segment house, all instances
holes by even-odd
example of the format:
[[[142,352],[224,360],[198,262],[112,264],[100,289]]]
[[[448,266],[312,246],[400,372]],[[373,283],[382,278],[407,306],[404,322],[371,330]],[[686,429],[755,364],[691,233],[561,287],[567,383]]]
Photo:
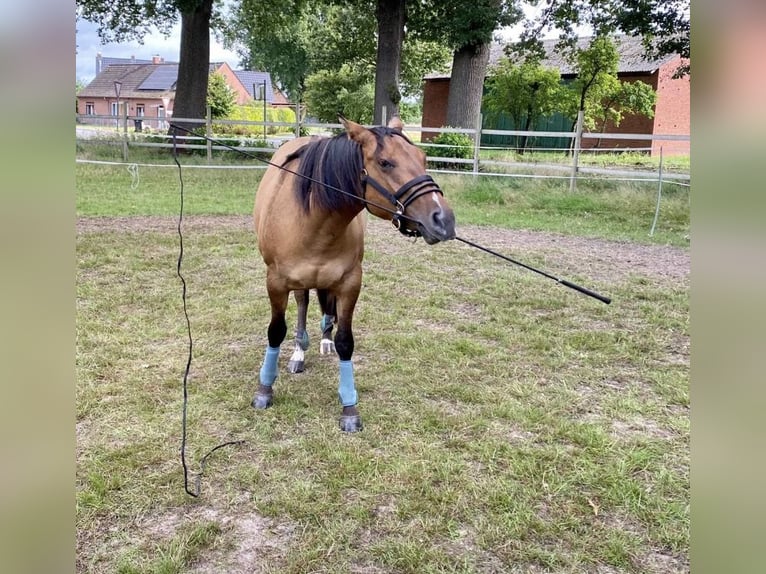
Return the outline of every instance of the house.
[[[77,94],[77,104],[78,122],[105,125],[116,121],[97,116],[115,116],[124,114],[127,106],[127,115],[136,122],[136,130],[143,123],[158,129],[163,129],[167,126],[162,119],[172,115],[178,71],[178,63],[165,61],[159,56],[154,56],[151,61],[132,58],[104,58],[99,54],[97,58],[97,76]],[[210,63],[210,71],[222,74],[234,93],[236,103],[242,105],[254,100],[263,99],[264,90],[266,104],[272,106],[285,106],[290,105],[285,96],[273,85],[269,72],[234,70],[225,63]]]
[[[617,36],[616,44],[620,57],[618,67],[618,79],[628,82],[640,80],[650,85],[657,93],[654,117],[626,115],[618,127],[607,123],[605,133],[681,135],[689,135],[691,130],[690,107],[690,79],[688,75],[683,78],[673,78],[674,73],[684,60],[678,56],[671,55],[660,59],[646,59],[640,37]],[[422,127],[444,127],[450,80],[449,75],[428,75],[424,80]],[[644,148],[651,146],[652,155],[658,154],[661,146],[664,154],[690,154],[690,141],[660,140],[610,140],[582,139],[583,148],[601,147]],[[572,81],[576,76],[570,64],[555,49],[556,39],[542,42],[547,56],[543,61],[543,66],[558,68],[561,74],[562,81]],[[490,70],[501,58],[508,57],[504,53],[504,46],[494,43],[490,56]],[[569,131],[572,126],[549,126],[545,128],[549,131]],[[423,140],[429,140],[436,136],[437,132],[423,131]],[[586,45],[590,38],[580,39],[581,44]],[[494,129],[505,129],[498,126],[490,126]]]

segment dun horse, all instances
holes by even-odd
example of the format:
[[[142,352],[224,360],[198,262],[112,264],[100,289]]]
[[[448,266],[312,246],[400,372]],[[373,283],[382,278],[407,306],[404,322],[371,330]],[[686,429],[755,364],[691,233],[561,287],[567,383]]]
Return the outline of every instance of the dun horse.
[[[277,376],[280,347],[287,334],[285,314],[291,290],[299,306],[294,353],[287,366],[290,372],[302,372],[308,341],[306,318],[309,289],[316,289],[323,315],[320,353],[337,352],[339,359],[339,397],[342,408],[339,427],[346,432],[362,430],[362,424],[358,409],[352,359],[354,348],[352,318],[361,287],[365,223],[365,208],[376,217],[389,220],[405,235],[422,237],[429,244],[455,238],[454,215],[439,187],[426,172],[425,154],[404,135],[400,118],[393,118],[387,127],[367,128],[340,117],[346,133],[331,138],[311,137],[299,138],[285,144],[277,151],[260,184],[255,198],[254,221],[259,250],[266,265],[266,284],[271,306],[271,319],[268,328],[268,343],[260,373],[260,383],[251,405],[257,409],[267,409],[273,402],[273,385]],[[333,342],[330,338],[334,324],[338,327]]]

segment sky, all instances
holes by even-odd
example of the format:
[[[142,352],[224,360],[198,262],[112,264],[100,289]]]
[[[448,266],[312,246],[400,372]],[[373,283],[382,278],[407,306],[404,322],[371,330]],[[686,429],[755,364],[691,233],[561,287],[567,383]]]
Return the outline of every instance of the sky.
[[[99,51],[103,57],[120,57],[129,58],[134,55],[137,59],[145,59],[150,60],[155,54],[163,57],[165,61],[177,62],[179,58],[180,42],[180,21],[173,29],[171,35],[167,38],[158,31],[145,37],[143,45],[136,42],[127,42],[119,44],[102,44],[97,32],[97,26],[84,20],[80,20],[75,23],[77,48],[76,61],[76,79],[87,84],[95,77],[95,68],[96,56]],[[234,52],[226,49],[211,36],[211,47],[210,60],[217,62],[227,62],[234,70],[239,68],[239,56]]]

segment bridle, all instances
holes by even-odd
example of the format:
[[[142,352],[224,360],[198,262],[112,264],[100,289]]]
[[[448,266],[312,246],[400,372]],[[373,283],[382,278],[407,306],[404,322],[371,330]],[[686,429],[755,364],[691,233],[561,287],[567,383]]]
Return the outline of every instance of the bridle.
[[[443,192],[431,176],[424,174],[416,177],[404,184],[393,194],[389,191],[379,182],[369,175],[366,169],[363,169],[361,179],[363,187],[362,194],[366,200],[366,185],[371,185],[396,208],[391,220],[394,227],[406,236],[418,237],[422,234],[416,229],[405,229],[401,223],[401,218],[409,219],[404,214],[407,207],[420,197],[431,192],[438,193],[443,196]],[[410,192],[406,199],[402,200],[407,192]],[[369,203],[365,204],[369,211]]]

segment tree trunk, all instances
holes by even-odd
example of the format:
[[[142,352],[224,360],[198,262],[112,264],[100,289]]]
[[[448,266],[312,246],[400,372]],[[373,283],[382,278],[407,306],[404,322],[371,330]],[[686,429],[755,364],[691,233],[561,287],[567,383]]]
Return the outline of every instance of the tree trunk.
[[[205,119],[210,59],[210,24],[213,0],[199,0],[195,9],[181,13],[181,40],[178,73],[173,111],[173,118],[192,119]],[[204,124],[184,122],[175,122],[179,126],[188,130],[204,127]],[[177,130],[178,135],[187,135],[183,130]]]
[[[490,54],[490,44],[479,44],[464,47],[454,52],[451,78],[447,106],[446,122],[448,127],[475,128],[481,108],[483,85]]]
[[[377,59],[375,83],[374,116],[374,123],[378,125],[384,122],[382,109],[386,108],[385,121],[398,114],[401,97],[399,89],[399,76],[402,46],[404,34],[404,27],[406,19],[405,0],[378,0],[377,7],[378,33]]]

